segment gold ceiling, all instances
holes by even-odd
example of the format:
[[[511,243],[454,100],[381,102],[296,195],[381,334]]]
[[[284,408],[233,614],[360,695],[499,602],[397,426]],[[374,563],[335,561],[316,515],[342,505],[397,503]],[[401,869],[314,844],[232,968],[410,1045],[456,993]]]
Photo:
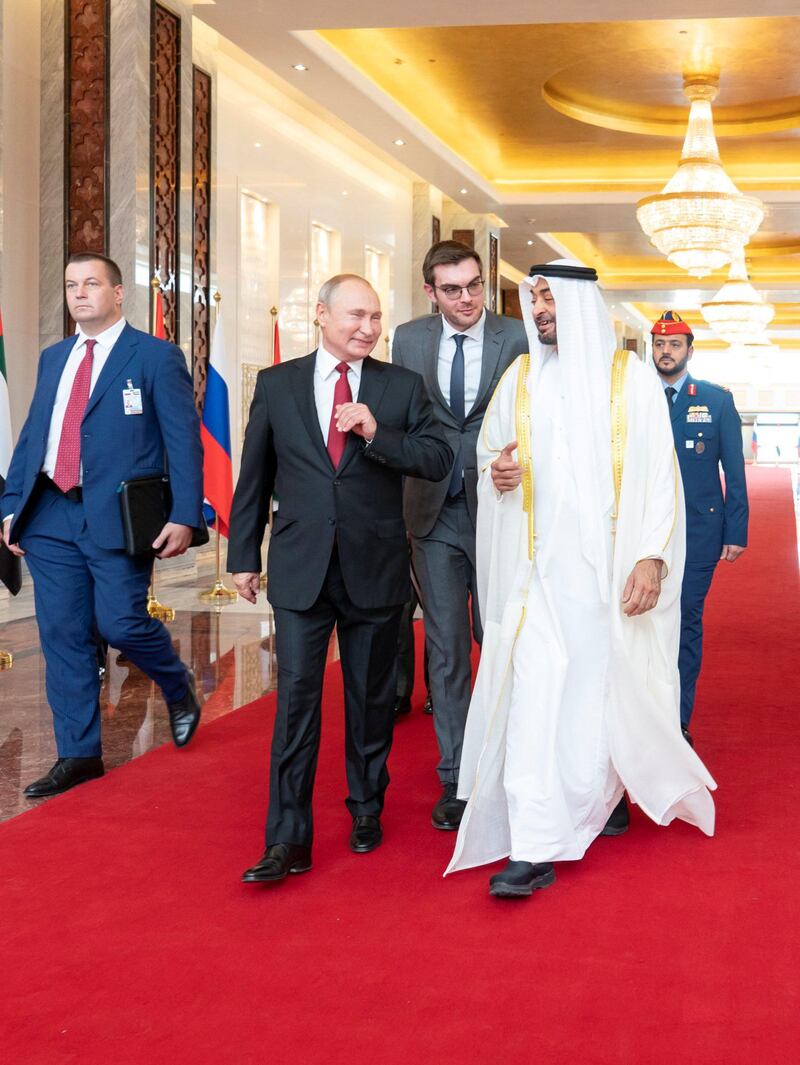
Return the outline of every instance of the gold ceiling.
[[[714,112],[724,165],[742,188],[783,189],[800,182],[800,17],[478,27],[321,30],[330,44],[500,191],[530,192],[562,189],[652,191],[672,174],[689,112],[681,89],[684,68],[721,70],[721,88]]]
[[[723,165],[741,190],[766,197],[767,218],[747,251],[749,272],[755,285],[797,290],[800,273],[800,75],[800,17],[427,28],[322,30],[319,34],[348,61],[494,187],[499,202],[508,204],[503,243],[515,265],[524,265],[526,240],[536,234],[520,231],[520,203],[530,204],[529,214],[542,214],[536,202],[561,202],[560,225],[545,227],[563,251],[595,266],[608,290],[685,289],[716,291],[728,276],[724,269],[698,283],[655,251],[636,223],[633,206],[638,197],[658,191],[675,171],[688,118],[688,105],[683,93],[683,71],[720,72],[720,91],[713,108]],[[800,305],[780,303],[774,325],[797,329]],[[603,205],[630,203],[624,224],[604,224],[610,215]],[[581,232],[558,232],[575,212],[568,204],[583,206]]]

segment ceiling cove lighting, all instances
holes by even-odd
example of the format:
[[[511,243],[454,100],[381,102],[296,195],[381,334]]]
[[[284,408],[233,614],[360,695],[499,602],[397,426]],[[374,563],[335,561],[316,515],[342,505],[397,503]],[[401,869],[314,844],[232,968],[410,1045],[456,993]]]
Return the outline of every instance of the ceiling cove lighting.
[[[730,344],[760,345],[769,344],[764,332],[774,316],[775,310],[751,284],[748,277],[743,254],[739,253],[733,260],[727,281],[712,299],[700,305],[703,317],[713,330]]]
[[[695,277],[703,277],[729,263],[744,247],[764,219],[764,207],[760,200],[741,193],[722,167],[714,131],[711,103],[718,93],[718,74],[684,74],[684,93],[691,103],[687,131],[677,171],[659,194],[646,197],[637,203],[637,220],[655,247],[673,263]]]

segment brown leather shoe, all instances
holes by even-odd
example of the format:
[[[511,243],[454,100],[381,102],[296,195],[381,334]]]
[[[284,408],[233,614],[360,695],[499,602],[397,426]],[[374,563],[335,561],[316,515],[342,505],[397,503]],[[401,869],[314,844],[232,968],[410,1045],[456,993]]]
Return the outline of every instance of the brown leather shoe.
[[[311,847],[292,844],[279,843],[268,846],[258,863],[244,872],[241,879],[246,883],[257,883],[277,881],[284,879],[291,873],[300,873],[308,871],[312,868]]]

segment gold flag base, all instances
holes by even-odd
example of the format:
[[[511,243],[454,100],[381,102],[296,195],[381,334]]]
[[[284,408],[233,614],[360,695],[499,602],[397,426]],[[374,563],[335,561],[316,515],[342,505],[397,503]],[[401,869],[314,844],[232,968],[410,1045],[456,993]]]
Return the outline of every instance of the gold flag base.
[[[211,589],[199,594],[199,599],[204,602],[216,602],[222,604],[236,600],[238,596],[237,592],[227,587],[221,579],[217,579]]]
[[[175,609],[167,606],[158,601],[151,586],[148,593],[147,608],[148,615],[164,622],[170,622],[174,621],[176,614]]]
[[[11,652],[0,650],[0,671],[10,670],[13,665],[13,655]]]

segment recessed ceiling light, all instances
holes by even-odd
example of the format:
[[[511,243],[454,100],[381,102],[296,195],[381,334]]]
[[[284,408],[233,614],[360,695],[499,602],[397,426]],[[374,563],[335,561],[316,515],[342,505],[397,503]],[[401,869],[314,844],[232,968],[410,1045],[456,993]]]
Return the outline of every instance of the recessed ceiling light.
[[[459,190],[460,194],[464,195],[468,193],[468,191],[466,188],[462,188]]]
[[[262,147],[262,143],[260,142],[254,142],[254,144],[253,146],[258,149],[259,149]]]
[[[347,190],[343,190],[342,193],[343,196],[348,196],[349,194]]]
[[[305,64],[301,63],[297,63],[292,66],[292,69],[299,72],[304,72],[308,70],[308,68]]]
[[[406,142],[401,138],[396,138],[393,143],[397,146],[405,146]]]
[[[532,246],[534,243],[534,241],[532,240],[528,240],[527,243],[528,246]]]

